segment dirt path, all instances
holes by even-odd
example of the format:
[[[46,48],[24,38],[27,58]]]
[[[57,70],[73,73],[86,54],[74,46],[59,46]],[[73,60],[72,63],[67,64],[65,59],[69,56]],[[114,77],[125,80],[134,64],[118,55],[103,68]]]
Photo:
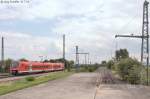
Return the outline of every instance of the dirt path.
[[[6,95],[0,96],[0,99],[150,99],[150,87],[148,87],[140,85],[132,85],[123,83],[115,78],[110,71],[104,68],[100,68],[96,73],[81,73],[75,74],[69,77],[62,79],[51,81],[47,83],[43,84],[30,88],[25,89],[11,93]],[[95,86],[97,85],[98,87]]]
[[[2,96],[0,96],[0,99],[93,99],[95,90],[95,82],[97,75],[96,73],[78,73],[66,78],[53,81],[30,88],[29,88],[15,92]]]
[[[105,84],[101,85],[97,93],[97,95],[95,99],[150,99],[150,88],[144,87],[145,86],[132,85],[132,86],[128,84],[124,85],[126,84],[113,84],[115,85],[110,84],[104,85]]]

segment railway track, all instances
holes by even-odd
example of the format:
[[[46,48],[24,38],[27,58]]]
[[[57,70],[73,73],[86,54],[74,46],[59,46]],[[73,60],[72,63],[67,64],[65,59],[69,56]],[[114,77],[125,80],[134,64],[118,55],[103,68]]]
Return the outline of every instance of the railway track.
[[[96,87],[97,87],[94,95],[94,99],[96,99],[96,98],[98,91],[100,88],[102,84],[115,84],[116,82],[115,81],[115,77],[113,77],[113,75],[110,70],[109,70],[105,68],[102,67],[97,70],[97,74]]]
[[[9,73],[0,73],[0,79],[6,78],[10,77]]]

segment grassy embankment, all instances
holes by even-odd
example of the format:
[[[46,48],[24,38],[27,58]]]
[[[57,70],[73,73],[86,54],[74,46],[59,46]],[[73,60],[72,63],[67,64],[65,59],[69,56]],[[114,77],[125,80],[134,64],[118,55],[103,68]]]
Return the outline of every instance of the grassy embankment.
[[[0,85],[0,95],[2,95],[15,91],[19,90],[33,86],[43,83],[48,82],[48,81],[57,79],[66,77],[74,73],[72,72],[52,72],[54,73],[50,73],[50,74],[46,76],[36,77],[35,78],[33,77],[21,79],[22,80],[12,82],[2,83]]]

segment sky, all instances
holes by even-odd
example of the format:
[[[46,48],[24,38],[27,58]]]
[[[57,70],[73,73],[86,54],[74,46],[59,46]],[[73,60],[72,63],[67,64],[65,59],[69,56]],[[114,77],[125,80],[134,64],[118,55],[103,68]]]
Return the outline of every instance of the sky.
[[[9,58],[16,59],[25,58],[31,60],[41,60],[41,56],[46,59],[62,58],[62,35],[65,34],[66,36],[66,58],[70,60],[75,60],[75,46],[78,45],[79,47],[79,52],[86,52],[90,53],[90,61],[93,63],[99,63],[103,60],[108,60],[115,56],[114,55],[115,50],[122,48],[127,48],[129,52],[131,57],[140,58],[140,51],[141,41],[140,39],[124,38],[119,38],[115,39],[115,34],[131,34],[140,35],[142,30],[142,8],[144,0],[23,0],[0,0],[0,37],[4,36],[5,40],[5,58]],[[80,62],[84,62],[84,56],[80,54]]]

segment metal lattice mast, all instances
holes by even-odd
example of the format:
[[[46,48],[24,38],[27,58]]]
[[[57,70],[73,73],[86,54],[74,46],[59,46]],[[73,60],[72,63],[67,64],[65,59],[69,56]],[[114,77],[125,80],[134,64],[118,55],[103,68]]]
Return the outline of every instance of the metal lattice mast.
[[[149,30],[148,27],[149,29],[148,15],[148,6],[149,2],[145,0],[143,7],[143,24],[142,31],[142,35],[132,35],[134,34],[128,35],[118,35],[114,36],[117,38],[118,37],[122,37],[137,38],[141,38],[142,39],[141,52],[141,63],[142,61],[143,65],[147,65],[148,67],[149,61],[149,32],[148,34]]]
[[[147,76],[147,86],[149,83],[149,69],[148,71],[149,67],[149,24],[148,15],[149,17],[148,12],[149,2],[145,0],[144,4],[143,5],[143,22],[142,31],[142,35],[132,35],[134,34],[128,35],[118,35],[114,36],[117,38],[118,37],[125,37],[134,38],[138,38],[142,39],[141,52],[141,63],[146,66],[147,66],[147,72],[146,70]]]
[[[65,60],[65,35],[63,35],[63,60]]]
[[[149,31],[148,26],[149,28],[148,14],[148,6],[149,2],[147,1],[145,1],[143,7],[143,20],[142,35],[142,39],[141,54],[141,61],[143,64],[148,66],[149,64],[149,32],[148,34]]]
[[[76,70],[78,73],[79,65],[79,57],[78,50],[78,46],[76,46]]]
[[[79,67],[79,55],[85,55],[85,65],[89,65],[89,53],[80,53],[79,50],[78,46],[76,46],[76,71],[78,71]],[[87,58],[87,54],[88,56],[88,61]]]
[[[66,37],[64,33],[63,35],[63,61],[65,68],[67,67],[68,69],[68,66],[66,66],[66,62],[65,55],[65,41]]]
[[[147,66],[147,86],[149,83],[149,76],[148,78],[149,74],[149,69],[148,71],[149,67],[149,27],[148,12],[148,8],[149,2],[145,0],[143,7],[143,20],[142,35],[142,39],[141,54],[141,62],[145,65]]]
[[[2,43],[1,47],[2,45],[1,52],[1,63],[2,61],[1,66],[3,72],[5,67],[4,64],[4,37],[2,37]]]

